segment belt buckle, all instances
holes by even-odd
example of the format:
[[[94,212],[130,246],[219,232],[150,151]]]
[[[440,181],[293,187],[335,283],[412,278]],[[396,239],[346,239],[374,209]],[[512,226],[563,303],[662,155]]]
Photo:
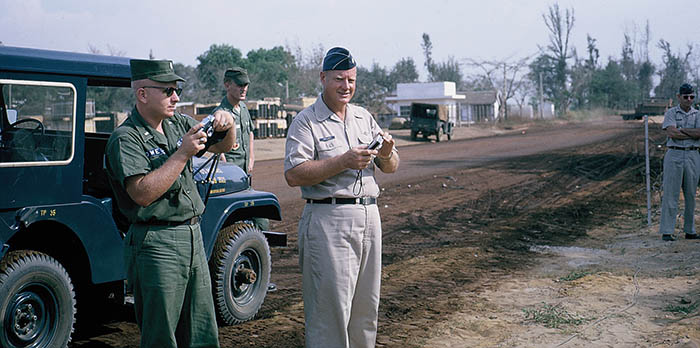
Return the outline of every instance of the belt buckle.
[[[358,199],[358,203],[364,205],[368,205],[370,200],[370,197],[361,197],[359,198]]]

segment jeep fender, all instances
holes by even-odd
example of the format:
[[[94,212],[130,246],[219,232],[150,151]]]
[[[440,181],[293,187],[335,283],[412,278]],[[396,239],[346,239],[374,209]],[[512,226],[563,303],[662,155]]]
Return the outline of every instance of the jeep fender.
[[[238,221],[253,219],[254,217],[281,220],[281,211],[278,199],[274,194],[268,192],[258,191],[251,189],[218,196],[209,197],[205,211],[202,217],[201,227],[204,245],[207,255],[207,259],[211,255],[217,236],[219,230]]]
[[[77,236],[89,259],[89,266],[92,282],[96,284],[124,279],[125,275],[123,250],[124,242],[113,220],[111,212],[111,199],[101,201],[89,196],[83,196],[83,201],[76,203],[26,207],[16,212],[16,223],[11,228],[17,231],[43,221],[51,221],[65,226]]]

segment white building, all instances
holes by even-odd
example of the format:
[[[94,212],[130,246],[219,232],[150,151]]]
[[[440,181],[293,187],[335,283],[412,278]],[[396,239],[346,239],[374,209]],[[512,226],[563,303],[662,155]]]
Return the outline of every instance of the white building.
[[[456,86],[455,82],[446,81],[442,82],[418,83],[397,83],[396,96],[390,96],[386,97],[385,102],[394,111],[396,115],[405,118],[410,118],[411,103],[420,103],[446,105],[448,110],[448,117],[450,121],[454,122],[456,126],[460,125],[458,117],[458,103],[466,97],[456,93]]]

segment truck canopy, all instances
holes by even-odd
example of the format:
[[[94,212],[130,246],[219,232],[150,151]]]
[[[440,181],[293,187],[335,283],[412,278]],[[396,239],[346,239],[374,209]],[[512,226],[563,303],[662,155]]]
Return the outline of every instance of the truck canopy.
[[[448,119],[448,111],[446,105],[432,104],[416,103],[412,103],[411,108],[411,118],[425,118],[434,119],[438,118],[441,120],[446,122]]]

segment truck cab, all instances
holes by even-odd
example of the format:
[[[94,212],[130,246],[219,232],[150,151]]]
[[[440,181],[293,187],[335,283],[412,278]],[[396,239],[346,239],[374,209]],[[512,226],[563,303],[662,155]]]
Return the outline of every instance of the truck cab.
[[[111,132],[126,119],[135,102],[130,86],[129,58],[0,46],[0,180],[3,184],[0,205],[0,347],[56,347],[68,345],[75,327],[95,305],[110,299],[123,303],[125,274],[123,254],[125,234],[129,225],[118,211],[106,176],[104,150]],[[271,267],[270,246],[286,246],[285,234],[259,230],[251,221],[257,217],[281,220],[280,206],[275,194],[252,189],[247,175],[237,166],[224,163],[216,164],[206,156],[194,161],[195,178],[206,208],[201,221],[201,229],[209,263],[217,315],[222,324],[235,324],[253,318],[262,304],[267,291]]]

